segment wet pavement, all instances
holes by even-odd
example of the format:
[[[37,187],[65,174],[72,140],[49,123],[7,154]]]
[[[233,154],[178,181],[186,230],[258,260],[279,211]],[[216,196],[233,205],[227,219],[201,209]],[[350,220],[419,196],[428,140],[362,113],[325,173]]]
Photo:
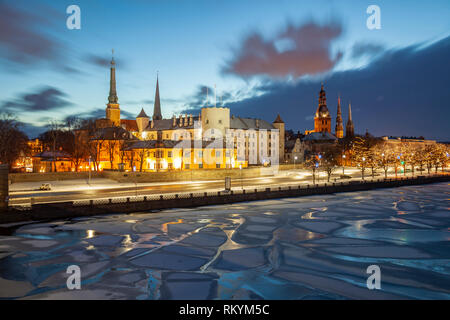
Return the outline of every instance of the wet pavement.
[[[188,209],[174,209],[155,212],[93,217],[26,225],[18,228],[10,235],[0,235],[0,299],[221,299],[450,299],[450,189],[447,183],[436,184],[367,191],[261,201]],[[366,285],[368,265],[378,265],[381,270],[381,290],[369,290]],[[81,270],[81,290],[68,290],[66,268],[71,265],[78,265]]]

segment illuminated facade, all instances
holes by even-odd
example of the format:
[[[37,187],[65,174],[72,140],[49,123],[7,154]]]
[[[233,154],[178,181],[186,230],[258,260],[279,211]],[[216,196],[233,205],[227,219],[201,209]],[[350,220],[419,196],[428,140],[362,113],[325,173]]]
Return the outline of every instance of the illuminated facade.
[[[314,121],[314,130],[305,130],[305,135],[309,135],[313,133],[322,133],[323,137],[327,136],[332,135],[331,130],[331,118],[330,113],[327,107],[326,96],[326,92],[322,83],[321,88],[319,95],[319,100],[318,107],[315,114]],[[336,117],[335,134],[333,137],[340,139],[344,137],[344,132],[342,115],[341,108],[341,100],[338,96],[337,115]],[[354,137],[354,127],[352,119],[351,107],[349,103],[349,116],[346,126],[346,137]]]
[[[106,118],[95,121],[99,133],[90,142],[97,145],[98,151],[96,162],[99,170],[106,169],[142,170],[151,171],[189,169],[237,168],[252,165],[258,165],[277,164],[284,156],[284,124],[279,115],[273,124],[261,119],[236,117],[230,114],[230,109],[225,107],[203,107],[197,116],[185,114],[166,119],[162,117],[159,87],[159,79],[157,79],[153,114],[150,118],[142,108],[136,119],[120,119],[120,107],[117,96],[115,70],[115,63],[112,59],[110,71],[110,89],[106,111]]]

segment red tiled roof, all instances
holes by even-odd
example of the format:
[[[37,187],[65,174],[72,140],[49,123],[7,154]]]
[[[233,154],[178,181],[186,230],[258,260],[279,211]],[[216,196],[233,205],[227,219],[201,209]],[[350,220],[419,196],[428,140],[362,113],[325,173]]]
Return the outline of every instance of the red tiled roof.
[[[130,131],[134,132],[138,131],[138,128],[136,120],[121,119],[120,122],[122,126],[125,125],[125,129],[128,131]]]

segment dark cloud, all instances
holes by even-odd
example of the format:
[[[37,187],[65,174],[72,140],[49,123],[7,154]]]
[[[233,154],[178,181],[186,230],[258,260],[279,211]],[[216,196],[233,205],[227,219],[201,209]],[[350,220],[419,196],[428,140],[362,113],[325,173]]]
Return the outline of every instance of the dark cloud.
[[[29,123],[24,122],[20,122],[20,130],[24,132],[28,137],[29,139],[33,139],[37,137],[42,133],[48,130],[48,125],[40,126]]]
[[[332,42],[340,36],[342,32],[342,28],[340,24],[336,22],[321,26],[313,22],[310,22],[300,26],[296,26],[289,24],[274,37],[266,40],[262,35],[256,32],[249,35],[245,38],[239,48],[233,52],[233,56],[222,69],[223,73],[233,74],[244,77],[261,76],[278,77],[312,75],[325,72],[331,70],[340,59],[343,53],[338,52],[335,57],[331,57],[330,48]]]
[[[84,57],[85,61],[95,66],[102,67],[110,67],[111,57],[106,55],[102,56],[94,54],[89,54]],[[124,61],[121,59],[114,58],[115,60],[116,65],[120,66],[121,69],[123,69],[125,65]]]
[[[93,119],[98,119],[105,118],[106,114],[105,109],[99,108],[85,112],[72,114],[68,116],[65,117],[64,120],[65,121],[70,118],[74,118]],[[135,119],[137,115],[137,114],[132,113],[122,109],[120,111],[122,120],[123,119]]]
[[[448,105],[450,94],[448,87],[450,80],[450,65],[447,60],[450,55],[450,36],[425,48],[418,45],[396,50],[386,51],[373,61],[365,68],[333,73],[325,82],[328,106],[333,118],[332,128],[334,128],[338,93],[342,97],[344,121],[347,117],[347,104],[351,101],[356,133],[364,133],[367,128],[373,135],[422,136],[443,140],[450,140],[449,124],[450,112]],[[302,130],[313,128],[313,122],[304,119],[314,113],[317,107],[318,93],[320,89],[320,81],[300,81],[294,84],[272,82],[260,88],[265,94],[233,103],[228,105],[234,114],[245,116],[263,115],[268,120],[273,120],[279,112],[289,129]]]
[[[207,93],[209,98],[209,100],[208,98],[210,104],[212,100],[211,98],[211,94],[214,95],[214,89],[210,87],[203,85],[199,85],[196,90],[194,94],[190,97],[188,98],[188,102],[183,105],[184,109],[180,112],[183,113],[190,113],[197,114],[201,112],[201,108],[206,106],[207,102]]]
[[[53,87],[48,86],[46,87],[40,88],[37,92],[22,94],[17,99],[6,101],[2,104],[2,109],[7,110],[12,112],[31,111],[47,111],[61,109],[68,106],[72,105],[72,103],[66,100],[67,95],[63,92],[58,89]]]
[[[50,20],[46,17],[32,13],[19,10],[10,6],[5,3],[0,2],[0,57],[15,63],[28,65],[45,61],[50,61],[52,62],[60,57],[61,44],[57,40],[50,36],[44,30],[48,29],[52,24]],[[53,17],[53,12],[47,16]]]
[[[380,53],[384,51],[384,46],[383,46],[379,44],[357,42],[359,43],[355,43],[352,49],[352,58],[356,59],[365,56],[372,56]]]

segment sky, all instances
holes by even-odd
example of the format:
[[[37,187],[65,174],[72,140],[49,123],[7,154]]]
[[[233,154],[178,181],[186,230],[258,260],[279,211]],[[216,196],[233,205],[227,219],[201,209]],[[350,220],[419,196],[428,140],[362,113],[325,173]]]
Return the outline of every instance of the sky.
[[[424,1],[369,1],[233,0],[222,1],[142,0],[98,0],[76,1],[0,0],[0,111],[14,114],[24,125],[23,129],[31,138],[44,131],[50,120],[62,120],[69,116],[104,117],[109,87],[109,62],[113,48],[116,62],[117,90],[123,118],[134,118],[143,107],[148,115],[152,115],[157,73],[159,77],[162,112],[164,117],[186,113],[197,114],[202,106],[214,104],[229,107],[233,115],[261,118],[272,122],[278,113],[286,123],[286,128],[301,132],[312,129],[321,81],[326,87],[328,107],[335,120],[337,97],[341,96],[344,122],[347,118],[347,106],[351,101],[356,133],[400,136],[423,136],[427,138],[450,141],[449,120],[450,82],[450,4],[448,0]],[[67,7],[74,4],[80,7],[81,29],[67,29]],[[380,8],[381,29],[368,29],[366,22],[370,15],[365,11],[373,3]],[[210,95],[206,99],[206,87]]]

